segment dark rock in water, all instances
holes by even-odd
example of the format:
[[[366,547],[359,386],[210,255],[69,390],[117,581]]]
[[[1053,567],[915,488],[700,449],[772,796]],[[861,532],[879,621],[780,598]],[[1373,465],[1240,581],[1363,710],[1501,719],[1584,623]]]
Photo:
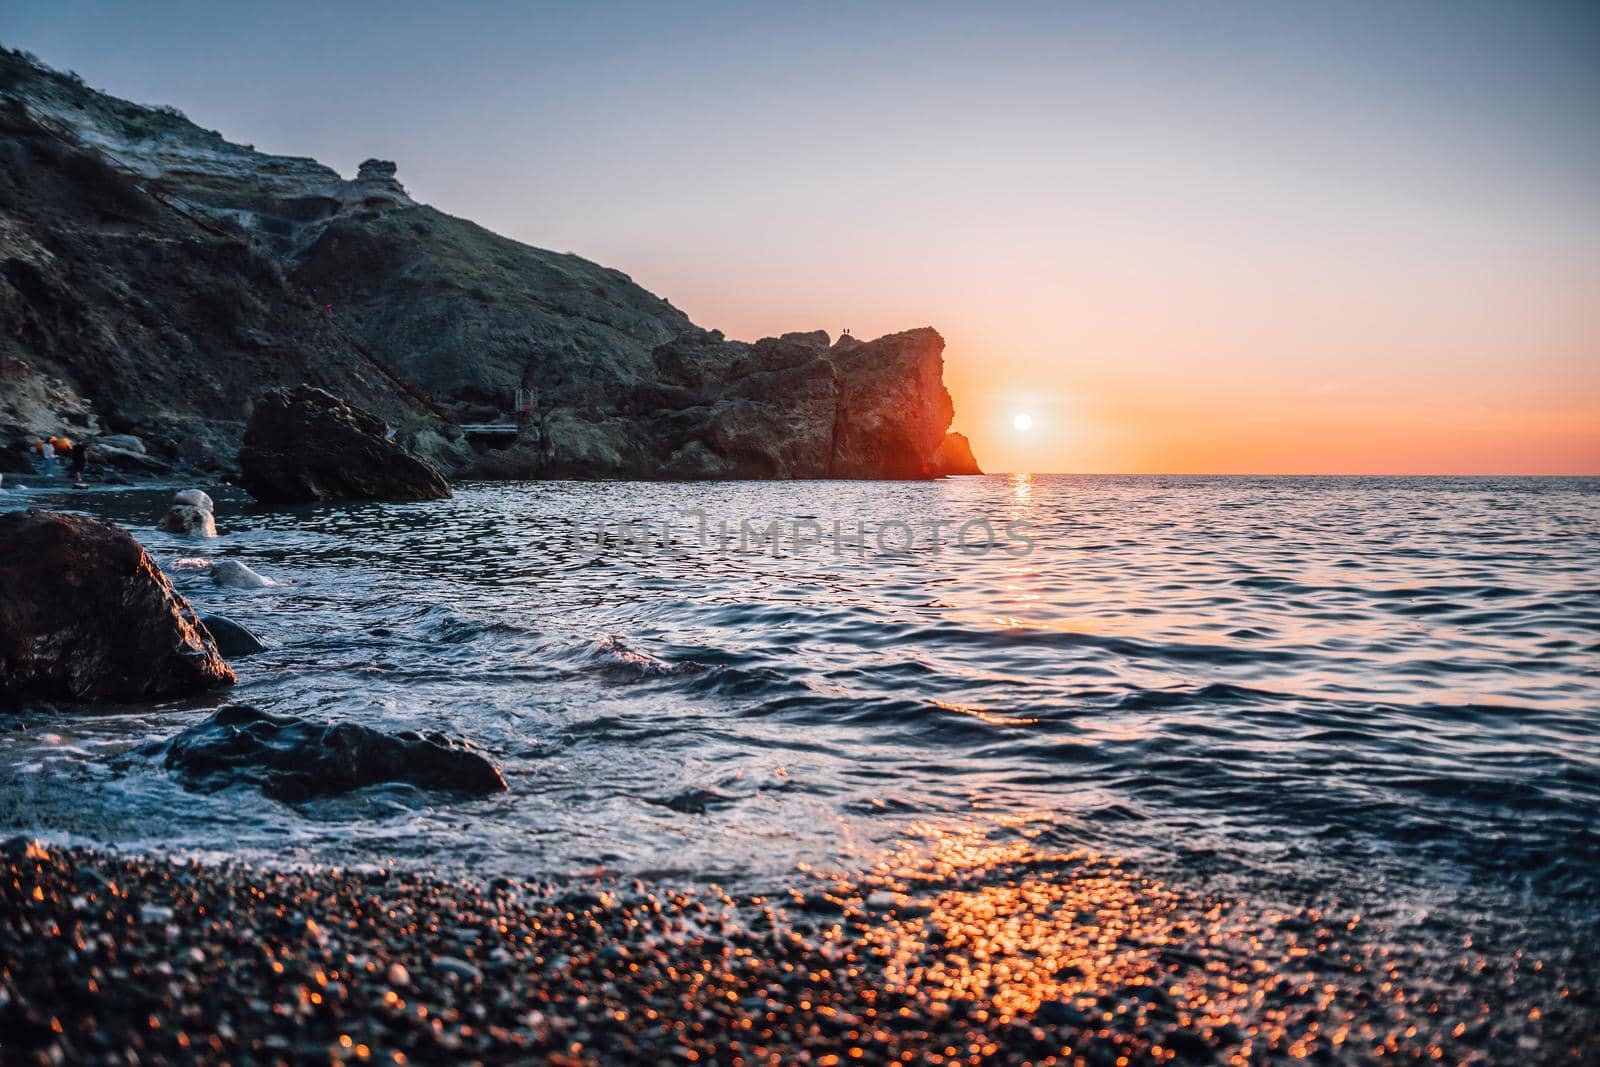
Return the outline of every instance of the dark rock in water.
[[[401,501],[449,498],[453,493],[440,471],[390,439],[385,421],[322,390],[307,386],[272,391],[260,398],[249,421],[239,459],[242,486],[263,503],[282,504],[336,500],[380,500]]]
[[[30,474],[35,472],[36,464],[32,454],[25,444],[9,444],[0,442],[0,473],[15,473]]]
[[[293,717],[277,717],[246,706],[229,706],[172,738],[140,749],[145,755],[164,755],[164,766],[176,772],[193,789],[212,790],[244,781],[259,786],[265,794],[288,802],[337,794],[380,783],[403,782],[425,788],[486,794],[508,788],[498,769],[483,753],[461,741],[437,733],[421,734],[409,731],[391,735],[358,724],[317,722]]]
[[[29,509],[0,515],[0,703],[30,698],[85,700],[135,700],[173,697],[233,683],[236,678],[193,611],[135,539],[116,526],[91,518]]]
[[[933,465],[939,475],[981,475],[982,473],[973,454],[970,443],[965,435],[957,432],[947,433],[934,455]]]
[[[212,636],[219,651],[226,658],[242,658],[265,650],[267,646],[249,629],[222,616],[208,615],[201,618],[201,622]]]

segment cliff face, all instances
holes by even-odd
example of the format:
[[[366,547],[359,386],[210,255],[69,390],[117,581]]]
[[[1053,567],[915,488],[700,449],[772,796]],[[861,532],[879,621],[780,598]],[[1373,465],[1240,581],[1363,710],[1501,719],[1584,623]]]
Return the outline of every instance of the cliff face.
[[[929,328],[867,342],[798,333],[746,344],[697,327],[681,312],[614,269],[515,242],[411,200],[388,162],[369,159],[350,182],[314,160],[261,154],[196,126],[175,112],[125,103],[0,49],[0,86],[9,114],[0,206],[0,381],[27,403],[0,404],[0,438],[59,428],[67,406],[85,427],[139,431],[227,464],[252,398],[272,386],[309,381],[403,425],[409,442],[458,474],[497,477],[775,478],[929,477],[953,410],[941,380],[943,341]],[[469,443],[450,422],[516,422],[516,438]]]

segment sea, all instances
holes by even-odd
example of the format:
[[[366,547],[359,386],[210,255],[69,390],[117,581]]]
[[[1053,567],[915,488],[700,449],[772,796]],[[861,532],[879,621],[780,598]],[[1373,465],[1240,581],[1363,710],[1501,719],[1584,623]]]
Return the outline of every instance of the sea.
[[[463,483],[448,502],[258,508],[239,490],[213,486],[220,537],[198,540],[153,529],[175,487],[7,488],[0,507],[51,507],[102,516],[132,531],[201,614],[221,614],[257,632],[269,649],[236,662],[238,686],[199,698],[133,706],[35,705],[0,722],[0,832],[131,851],[268,864],[420,866],[447,876],[638,880],[766,890],[820,874],[848,878],[910,848],[981,856],[985,848],[1088,852],[1181,886],[1257,899],[1316,900],[1459,940],[1493,928],[1519,946],[1600,946],[1600,480],[1549,478],[992,476],[923,482]],[[190,726],[230,702],[283,715],[450,733],[486,750],[503,769],[509,792],[479,799],[387,786],[291,805],[247,787],[191,792],[137,747]],[[266,589],[217,588],[202,567],[237,559],[278,583]]]

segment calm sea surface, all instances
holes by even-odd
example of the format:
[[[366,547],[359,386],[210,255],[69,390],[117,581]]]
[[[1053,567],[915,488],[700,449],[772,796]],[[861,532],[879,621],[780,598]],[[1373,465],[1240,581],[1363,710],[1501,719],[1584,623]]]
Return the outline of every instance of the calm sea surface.
[[[146,545],[198,609],[249,625],[274,647],[237,663],[239,686],[205,700],[85,712],[37,707],[0,730],[0,828],[68,841],[277,861],[424,863],[441,870],[559,878],[593,873],[757,887],[785,883],[801,868],[851,872],[930,835],[1089,849],[1182,879],[1284,887],[1447,914],[1462,928],[1489,914],[1567,937],[1592,938],[1600,891],[1600,481],[1547,479],[1336,479],[995,476],[928,483],[470,484],[450,502],[254,511],[236,490],[217,491],[220,538],[199,542],[153,531],[171,489],[9,490],[3,505],[75,508],[121,522]],[[453,732],[493,752],[512,787],[507,795],[469,801],[388,788],[294,807],[243,789],[191,794],[130,748],[177,731],[230,701],[288,714]],[[181,558],[237,558],[282,583],[269,590],[219,590]],[[797,550],[784,524],[777,548],[755,541],[775,519],[822,541]],[[653,538],[619,545],[617,519],[653,522]]]

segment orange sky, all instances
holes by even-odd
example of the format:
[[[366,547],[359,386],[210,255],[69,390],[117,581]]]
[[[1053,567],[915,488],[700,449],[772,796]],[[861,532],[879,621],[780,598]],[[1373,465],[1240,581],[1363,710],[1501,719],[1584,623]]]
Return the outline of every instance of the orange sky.
[[[980,233],[934,235],[875,246],[869,233],[860,256],[822,264],[806,280],[785,272],[765,277],[754,263],[734,292],[690,285],[674,299],[697,317],[745,337],[818,325],[868,336],[928,322],[947,337],[946,379],[957,405],[955,428],[969,434],[983,467],[996,471],[1263,473],[1505,473],[1600,474],[1600,251],[1577,247],[1587,231],[1564,235],[1555,226],[1497,233],[1461,229],[1456,218],[1428,210],[1418,189],[1418,214],[1395,232],[1359,231],[1342,218],[1315,220],[1320,231],[1196,235],[1177,206],[1163,231],[1029,248],[1009,241],[1005,216],[970,223]],[[818,323],[808,307],[842,308],[832,322]],[[1011,427],[1019,411],[1033,416],[1028,433]]]

